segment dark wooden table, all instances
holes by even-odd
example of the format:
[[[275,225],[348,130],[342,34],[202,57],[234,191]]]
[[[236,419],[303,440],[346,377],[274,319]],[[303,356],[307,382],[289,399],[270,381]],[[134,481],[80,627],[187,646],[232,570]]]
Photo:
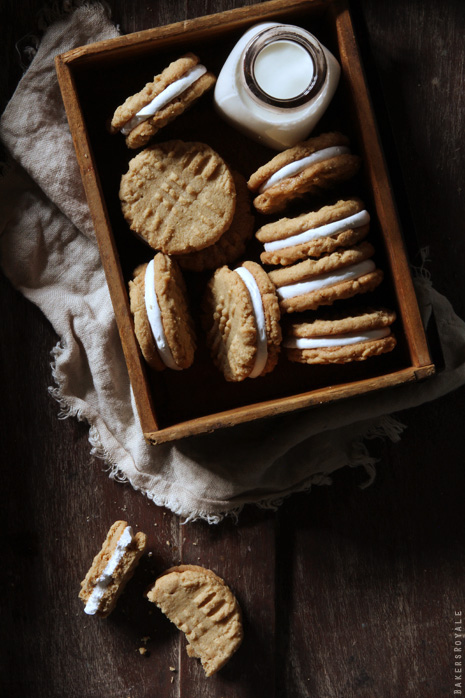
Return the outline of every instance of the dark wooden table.
[[[198,521],[184,526],[174,514],[157,507],[129,487],[110,480],[101,461],[91,456],[86,426],[73,419],[59,420],[59,408],[46,390],[51,383],[50,352],[58,339],[42,314],[1,276],[1,413],[3,550],[0,695],[10,698],[135,698],[182,696],[186,698],[269,698],[276,696],[295,698],[437,698],[465,694],[465,688],[454,655],[454,626],[460,612],[465,614],[464,487],[465,430],[463,426],[464,389],[398,416],[408,427],[400,443],[371,442],[370,449],[379,459],[376,481],[369,489],[359,489],[365,474],[356,470],[338,471],[331,487],[319,487],[285,501],[277,513],[246,509],[237,523],[228,520],[214,527]],[[413,263],[417,249],[429,247],[428,264],[436,288],[448,296],[458,313],[465,318],[464,252],[465,4],[460,0],[356,0],[353,7],[385,147],[390,157]],[[217,676],[206,680],[199,664],[186,656],[184,637],[157,612],[150,613],[141,593],[159,571],[182,560],[211,567],[232,585],[244,610],[245,640],[239,652]],[[84,616],[78,597],[79,583],[109,524],[122,517],[148,533],[149,552],[115,612],[104,622]],[[248,4],[242,0],[110,1],[115,21],[127,32]],[[2,98],[8,99],[21,75],[14,51],[15,41],[34,30],[41,0],[3,0]]]

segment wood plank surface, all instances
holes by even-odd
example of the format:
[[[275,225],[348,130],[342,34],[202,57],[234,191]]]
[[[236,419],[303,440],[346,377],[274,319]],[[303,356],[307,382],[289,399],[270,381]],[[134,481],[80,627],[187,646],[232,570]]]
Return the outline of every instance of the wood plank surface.
[[[289,498],[275,514],[247,507],[236,522],[229,520],[214,526],[199,521],[183,525],[176,515],[157,507],[127,485],[110,480],[102,462],[91,455],[86,426],[73,419],[59,419],[59,407],[46,390],[52,383],[50,351],[58,340],[47,320],[1,276],[0,407],[2,474],[3,551],[0,695],[10,698],[198,698],[405,698],[443,698],[455,695],[454,625],[458,612],[465,613],[464,585],[465,559],[463,512],[465,433],[463,426],[465,389],[397,416],[408,426],[399,443],[369,442],[370,453],[379,459],[375,484],[361,490],[367,475],[359,469],[335,472],[332,484]],[[428,266],[437,290],[446,294],[459,314],[465,318],[464,151],[465,5],[461,2],[354,0],[353,13],[412,263],[420,264],[418,250],[427,248]],[[197,662],[187,657],[184,637],[143,597],[143,591],[162,570],[181,561],[209,566],[225,578],[237,594],[244,613],[246,636],[241,650],[217,676],[207,680]],[[148,534],[148,553],[113,614],[105,622],[85,616],[77,596],[79,585],[111,522],[123,517]],[[248,4],[238,0],[110,1],[114,18],[125,33]],[[41,0],[5,1],[1,4],[4,59],[0,76],[3,107],[21,75],[15,43],[34,30]]]

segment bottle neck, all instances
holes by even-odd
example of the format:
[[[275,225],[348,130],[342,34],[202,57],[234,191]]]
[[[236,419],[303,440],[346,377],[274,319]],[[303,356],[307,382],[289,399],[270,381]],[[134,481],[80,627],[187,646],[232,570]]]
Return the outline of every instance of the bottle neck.
[[[252,99],[264,106],[280,109],[293,109],[304,105],[316,97],[324,85],[327,72],[327,63],[323,49],[315,37],[301,28],[287,25],[277,25],[260,32],[253,37],[244,49],[242,64],[242,76],[245,87]]]

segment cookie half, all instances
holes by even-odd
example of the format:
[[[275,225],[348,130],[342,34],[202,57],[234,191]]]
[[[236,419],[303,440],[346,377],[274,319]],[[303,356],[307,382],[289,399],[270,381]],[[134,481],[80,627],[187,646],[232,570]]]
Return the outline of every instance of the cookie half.
[[[365,360],[370,357],[392,351],[396,345],[396,340],[390,327],[396,318],[396,314],[389,310],[382,309],[376,310],[361,311],[330,319],[317,319],[311,322],[297,322],[289,325],[283,345],[286,355],[291,361],[310,364],[339,364]]]
[[[203,66],[196,55],[189,53],[172,63],[159,74],[138,93],[128,98],[115,112],[111,121],[110,128],[111,133],[121,132],[126,138],[126,143],[129,148],[133,149],[145,146],[149,141],[159,130],[181,114],[215,84],[217,78]]]
[[[122,176],[119,194],[123,214],[130,228],[153,248],[168,254],[182,254],[202,249],[216,242],[230,226],[234,217],[236,194],[233,178],[225,162],[212,148],[202,143],[175,140],[149,147],[142,151],[129,162],[128,172]]]
[[[261,227],[256,233],[257,239],[264,244],[264,250],[259,257],[264,264],[285,266],[308,257],[319,257],[324,254],[330,253],[341,247],[346,247],[356,244],[366,237],[369,231],[370,216],[359,199],[340,200],[334,205],[324,207],[316,211],[303,214],[295,218],[284,218]]]
[[[134,278],[129,284],[130,307],[134,318],[134,329],[144,358],[151,367],[157,370],[162,370],[167,367],[176,370],[186,369],[193,364],[195,348],[195,338],[192,320],[188,308],[186,288],[182,275],[175,261],[164,253],[159,253],[147,264],[140,265],[134,272]]]
[[[217,270],[208,284],[204,300],[203,310],[204,314],[203,320],[207,336],[207,343],[216,366],[221,370],[228,381],[241,381],[248,377],[253,378],[264,375],[272,370],[277,363],[281,340],[280,311],[275,289],[268,276],[261,266],[254,262],[248,261],[233,271],[225,266]]]
[[[79,597],[85,604],[84,611],[89,615],[108,616],[115,606],[118,598],[127,582],[131,577],[146,547],[146,533],[139,532],[134,535],[131,527],[127,525],[127,521],[116,521],[111,527],[99,553],[95,557],[91,567],[81,585]]]
[[[374,262],[370,259],[374,253],[374,247],[369,243],[365,241],[358,245],[337,251],[317,259],[309,259],[291,266],[275,270],[269,272],[269,277],[275,285],[277,294],[280,300],[280,307],[283,312],[291,313],[309,309],[313,310],[322,305],[331,305],[335,300],[348,298],[360,293],[364,293],[372,290],[380,284],[383,278],[383,272],[377,268]]]
[[[225,231],[218,241],[212,245],[199,251],[181,255],[176,255],[176,259],[182,268],[198,272],[214,269],[233,262],[244,254],[247,242],[253,235],[254,217],[251,212],[251,203],[245,179],[241,174],[232,171],[236,192],[236,207],[232,223],[229,229]]]
[[[207,677],[211,676],[224,666],[241,644],[243,637],[241,610],[235,597],[224,581],[210,570],[199,566],[189,565],[182,565],[168,569],[147,593],[147,598],[158,606],[161,610],[186,636],[188,641],[187,652],[190,657],[196,657],[200,659]]]
[[[355,175],[360,166],[361,159],[350,152],[348,138],[340,133],[332,132],[315,137],[302,142],[291,148],[280,153],[265,165],[259,168],[250,178],[248,182],[249,189],[257,195],[253,201],[255,208],[264,213],[273,213],[283,210],[288,202],[307,193],[315,194]]]

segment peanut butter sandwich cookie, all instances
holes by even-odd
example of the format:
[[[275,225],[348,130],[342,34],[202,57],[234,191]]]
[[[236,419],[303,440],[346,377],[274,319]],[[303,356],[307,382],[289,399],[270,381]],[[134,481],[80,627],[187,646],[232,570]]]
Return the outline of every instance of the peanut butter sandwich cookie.
[[[84,610],[86,614],[104,617],[108,616],[115,606],[118,598],[134,571],[146,547],[146,533],[139,532],[134,535],[131,526],[128,526],[126,521],[116,521],[111,527],[99,553],[95,557],[91,567],[81,585],[79,597],[85,604]]]
[[[134,318],[134,330],[143,355],[149,366],[156,370],[162,370],[167,367],[176,370],[185,369],[192,365],[194,359],[195,343],[194,329],[188,307],[185,283],[177,263],[170,257],[159,252],[151,261],[136,268],[133,281],[129,282],[130,307]]]
[[[208,284],[203,305],[203,321],[207,336],[207,343],[215,364],[223,373],[226,381],[241,381],[248,377],[253,378],[264,375],[272,370],[277,363],[281,340],[280,313],[278,300],[274,286],[267,274],[259,264],[248,261],[233,271],[224,266],[217,270]]]
[[[370,214],[364,208],[362,202],[357,199],[342,200],[333,205],[324,207],[316,211],[303,214],[295,218],[284,218],[261,227],[256,233],[257,239],[264,244],[264,250],[259,257],[264,264],[285,266],[308,257],[319,257],[323,254],[330,253],[341,247],[346,247],[356,244],[366,237],[369,231]]]
[[[145,146],[149,141],[159,130],[181,114],[209,89],[215,84],[216,78],[207,68],[199,63],[199,58],[192,53],[188,53],[172,63],[159,74],[138,93],[128,98],[115,112],[111,121],[110,128],[111,133],[121,133],[126,136],[126,143],[129,148],[133,149]]]
[[[153,248],[168,254],[190,253],[214,244],[231,225],[235,210],[236,193],[232,174],[222,158],[207,144],[176,140],[151,146],[142,151],[129,162],[128,172],[122,176],[119,194],[123,214],[130,228]]]
[[[253,202],[256,209],[263,213],[273,213],[283,210],[288,202],[307,193],[315,194],[355,175],[360,166],[360,158],[350,152],[347,137],[339,133],[332,132],[308,139],[277,155],[253,174],[248,181],[249,189],[257,195]]]
[[[342,249],[316,259],[308,259],[291,266],[275,270],[269,272],[269,277],[275,285],[280,302],[281,311],[289,313],[315,309],[322,305],[331,305],[335,300],[347,298],[370,291],[379,285],[383,278],[383,272],[377,268],[371,257],[374,253],[374,247],[369,243],[365,241],[358,245],[346,249]]]
[[[231,225],[223,234],[216,243],[199,251],[181,255],[176,255],[176,259],[182,268],[198,272],[215,269],[219,267],[233,262],[244,254],[247,242],[253,236],[254,217],[251,212],[251,204],[245,178],[238,173],[232,172],[236,190],[236,206],[233,220]]]
[[[376,310],[359,311],[353,314],[340,315],[332,319],[316,319],[311,322],[301,322],[290,324],[287,329],[287,335],[283,345],[287,356],[291,361],[310,364],[342,364],[355,361],[361,361],[373,356],[392,351],[396,345],[396,340],[390,327],[396,318],[396,314],[392,311],[382,309]]]
[[[241,610],[235,597],[224,581],[210,570],[199,566],[189,565],[181,565],[167,570],[147,593],[147,598],[158,606],[161,610],[186,636],[188,641],[187,650],[188,656],[200,659],[207,677],[212,676],[225,665],[241,644],[243,637]]]

